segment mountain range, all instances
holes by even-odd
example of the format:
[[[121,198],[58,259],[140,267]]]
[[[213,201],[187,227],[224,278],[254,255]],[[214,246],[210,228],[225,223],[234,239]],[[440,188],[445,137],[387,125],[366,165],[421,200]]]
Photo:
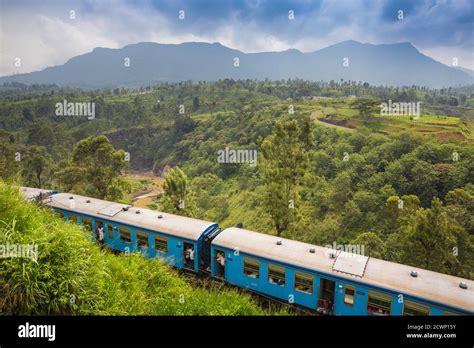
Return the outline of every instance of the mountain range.
[[[97,47],[91,52],[71,58],[65,64],[47,68],[41,71],[0,77],[0,83],[9,82],[18,82],[28,84],[53,83],[62,86],[96,87],[139,86],[162,82],[195,81],[210,81],[228,78],[241,79],[276,80],[294,78],[317,81],[340,81],[340,79],[365,82],[375,85],[409,86],[414,85],[436,88],[474,84],[474,72],[468,69],[449,67],[423,54],[409,42],[390,44],[369,44],[349,40],[316,51],[305,53],[295,49],[278,52],[247,53],[215,43],[192,42],[177,44],[163,44],[147,42],[131,44],[119,49]]]

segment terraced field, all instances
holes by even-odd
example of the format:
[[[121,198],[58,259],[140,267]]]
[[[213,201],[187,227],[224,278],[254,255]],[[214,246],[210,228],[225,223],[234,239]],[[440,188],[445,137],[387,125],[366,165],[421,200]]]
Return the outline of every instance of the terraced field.
[[[352,109],[348,102],[335,99],[332,101],[317,102],[311,101],[307,101],[300,106],[300,109],[305,112],[309,111],[312,118],[320,125],[336,127],[340,129],[350,130],[364,127],[384,134],[401,132],[402,131],[412,131],[423,134],[432,135],[442,139],[454,139],[462,141],[474,141],[474,123],[465,118],[454,117],[430,114],[423,114],[417,119],[407,115],[399,116],[385,116],[374,114],[369,117],[361,117],[357,110]]]

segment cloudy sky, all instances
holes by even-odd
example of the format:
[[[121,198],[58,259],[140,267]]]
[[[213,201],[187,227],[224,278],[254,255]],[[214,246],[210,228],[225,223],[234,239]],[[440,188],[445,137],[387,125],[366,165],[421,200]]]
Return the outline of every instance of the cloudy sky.
[[[422,52],[450,66],[456,57],[460,66],[474,69],[474,0],[307,0],[303,1],[265,0],[154,0],[0,0],[0,75],[40,70],[46,67],[65,63],[71,57],[91,51],[95,47],[119,48],[131,43],[150,41],[164,43],[177,43],[193,41],[215,42],[247,52],[276,51],[294,48],[304,52],[313,51],[349,39],[376,44],[383,43],[410,42]],[[289,11],[293,11],[294,19],[289,19]],[[184,19],[180,19],[180,11],[184,11]]]

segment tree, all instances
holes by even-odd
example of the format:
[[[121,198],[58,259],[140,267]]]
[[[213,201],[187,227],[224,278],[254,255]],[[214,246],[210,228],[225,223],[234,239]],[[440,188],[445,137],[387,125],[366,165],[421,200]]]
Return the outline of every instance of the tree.
[[[22,113],[24,119],[31,122],[32,121],[34,120],[34,115],[32,111],[29,107],[24,107]]]
[[[198,96],[197,96],[193,98],[193,110],[196,111],[199,109],[200,105],[200,101]]]
[[[165,176],[164,189],[164,193],[161,198],[160,202],[164,210],[170,213],[194,217],[196,211],[196,205],[194,195],[188,187],[188,179],[185,173],[178,167],[174,167],[167,172]]]
[[[474,235],[474,185],[467,185],[466,187],[453,190],[447,193],[446,198],[446,209],[449,215],[455,219],[457,223],[461,225],[470,235]]]
[[[9,179],[13,177],[19,170],[19,160],[21,160],[21,152],[18,157],[17,151],[15,145],[15,141],[14,136],[10,133],[0,128],[0,178]]]
[[[261,147],[264,159],[262,169],[265,186],[265,208],[272,218],[278,235],[279,236],[287,229],[295,217],[295,206],[299,198],[299,187],[302,183],[303,177],[306,170],[309,166],[309,156],[305,149],[306,143],[301,140],[308,137],[305,133],[305,128],[300,126],[296,120],[285,122],[277,122],[273,133],[263,141]]]
[[[455,250],[460,248],[458,237],[461,233],[462,227],[454,223],[448,216],[440,200],[436,198],[432,201],[432,209],[419,209],[410,218],[405,220],[398,232],[391,236],[389,244],[396,261],[402,263],[416,266],[439,272],[450,273],[452,272],[450,265],[462,266],[456,256]]]
[[[123,190],[127,189],[127,184],[120,176],[122,170],[126,167],[125,152],[122,150],[115,150],[107,137],[103,136],[92,136],[82,140],[74,145],[71,159],[65,163],[65,167],[57,173],[60,185],[74,192],[102,199],[118,200],[123,196]]]
[[[351,183],[351,175],[347,170],[338,174],[334,180],[332,181],[330,197],[332,207],[336,210],[342,209],[347,201],[351,198],[352,194]]]
[[[352,245],[360,245],[364,247],[364,255],[377,258],[383,258],[385,254],[386,247],[384,242],[376,233],[372,232],[365,232],[360,234],[354,239],[351,242]]]
[[[143,100],[140,96],[136,96],[134,99],[133,104],[131,115],[129,122],[129,125],[134,126],[135,126],[141,123],[149,123],[150,119],[150,114],[144,104]]]
[[[25,185],[34,187],[43,188],[45,182],[45,176],[49,175],[51,163],[51,156],[47,152],[45,147],[41,146],[32,146],[28,148],[28,149],[22,161],[22,175],[25,181]]]
[[[180,139],[184,134],[191,132],[197,127],[197,124],[191,117],[183,115],[179,115],[175,120],[173,125],[174,129],[174,136],[176,140]]]
[[[379,110],[379,104],[376,100],[368,98],[358,98],[352,103],[352,107],[358,110],[359,111],[359,115],[364,118],[369,118],[373,115],[372,114]]]
[[[57,143],[56,138],[56,134],[55,127],[51,123],[47,122],[37,122],[32,124],[28,128],[28,141],[27,139],[28,144],[43,146],[50,146]]]

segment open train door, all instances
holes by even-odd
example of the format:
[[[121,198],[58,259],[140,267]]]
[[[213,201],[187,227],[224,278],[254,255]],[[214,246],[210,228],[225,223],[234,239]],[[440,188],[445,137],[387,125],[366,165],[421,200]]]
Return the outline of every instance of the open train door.
[[[324,315],[334,315],[334,306],[335,286],[335,282],[331,280],[320,277],[320,288],[319,295],[318,299],[317,312]]]

